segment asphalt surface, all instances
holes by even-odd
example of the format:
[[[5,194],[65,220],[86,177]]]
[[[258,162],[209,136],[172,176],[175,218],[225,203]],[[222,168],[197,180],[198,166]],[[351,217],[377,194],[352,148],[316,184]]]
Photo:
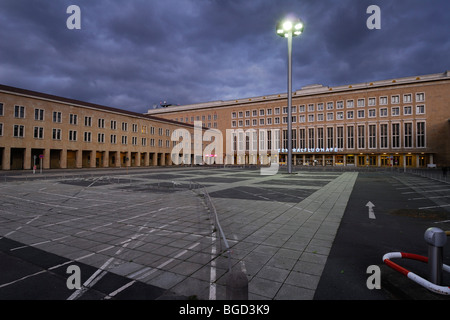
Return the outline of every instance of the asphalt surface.
[[[443,230],[450,230],[450,184],[422,177],[405,174],[391,174],[384,172],[360,172],[347,206],[314,299],[319,300],[380,300],[403,299],[419,300],[426,299],[442,299],[447,297],[436,294],[430,294],[401,274],[385,266],[382,261],[383,255],[390,252],[405,252],[428,256],[428,247],[424,240],[425,231],[430,227],[437,227]],[[371,274],[367,273],[367,269],[371,264],[381,267],[382,288],[369,290],[365,282]],[[428,279],[428,270],[425,263],[403,259],[395,262],[424,278]],[[444,264],[450,262],[450,246],[448,242],[444,249]],[[376,219],[370,219],[367,204],[370,200],[376,206],[373,208]],[[444,272],[443,284],[450,283],[450,276]]]

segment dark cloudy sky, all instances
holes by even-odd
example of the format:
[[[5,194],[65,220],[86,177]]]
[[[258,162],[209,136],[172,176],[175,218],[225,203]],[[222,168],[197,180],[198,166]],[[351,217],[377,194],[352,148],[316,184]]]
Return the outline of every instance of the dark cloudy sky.
[[[305,33],[293,41],[293,90],[309,84],[340,85],[443,72],[450,68],[450,0],[187,0],[0,0],[0,83],[143,113],[163,99],[175,104],[184,104],[251,97],[286,92],[287,42],[275,34],[276,21],[289,13],[296,13],[305,23]],[[81,30],[70,30],[66,27],[67,9],[71,4],[81,7]],[[365,11],[372,3],[381,7],[381,30],[369,30],[365,24],[370,15]]]

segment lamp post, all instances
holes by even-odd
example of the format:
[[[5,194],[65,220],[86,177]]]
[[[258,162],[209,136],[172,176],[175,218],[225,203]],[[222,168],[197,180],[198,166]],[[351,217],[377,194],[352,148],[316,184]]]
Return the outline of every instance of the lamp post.
[[[287,135],[288,143],[288,158],[287,162],[288,166],[288,174],[292,173],[292,41],[293,37],[300,35],[303,31],[304,26],[302,22],[297,18],[287,18],[277,23],[276,31],[279,36],[283,37],[288,39],[288,131]]]

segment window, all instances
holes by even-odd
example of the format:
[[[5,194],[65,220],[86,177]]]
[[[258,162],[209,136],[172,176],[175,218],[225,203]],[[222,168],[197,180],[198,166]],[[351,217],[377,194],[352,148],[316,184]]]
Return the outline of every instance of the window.
[[[380,117],[387,117],[388,115],[388,109],[386,108],[380,108]]]
[[[343,109],[344,107],[344,102],[342,101],[338,101],[336,104],[336,108],[339,109]]]
[[[54,110],[52,119],[54,123],[61,123],[62,121],[62,113],[57,111],[55,111]]]
[[[104,143],[105,141],[105,134],[103,133],[98,133],[98,142],[100,143]]]
[[[376,104],[376,98],[369,98],[368,103],[369,106],[375,106]]]
[[[275,109],[275,115],[279,115],[280,113],[280,108],[278,107],[276,108]]]
[[[105,119],[98,119],[98,127],[101,128],[105,128]]]
[[[340,111],[342,112],[337,112],[336,115],[336,119],[339,120],[343,120],[344,118],[344,112]]]
[[[283,107],[282,111],[284,115],[285,114],[288,114],[288,107]]]
[[[14,114],[15,118],[25,118],[25,107],[23,106],[17,106],[16,104],[15,108],[15,112]]]
[[[132,124],[132,132],[136,133],[137,131],[138,133],[138,125],[136,124]]]
[[[425,93],[416,93],[416,102],[424,102],[425,100]]]
[[[136,146],[137,144],[137,137],[133,136],[132,139],[132,145]]]
[[[236,112],[232,112],[232,117],[231,115],[232,119],[238,118],[237,117],[237,113]]]
[[[92,117],[89,117],[85,116],[84,121],[84,125],[88,127],[91,127],[92,125]]]
[[[425,105],[417,105],[416,108],[416,114],[425,114]]]
[[[391,112],[392,116],[399,116],[400,114],[400,108],[398,107],[392,107]]]
[[[317,128],[317,148],[324,148],[324,129],[322,128]]]
[[[23,125],[14,125],[14,127],[13,136],[16,137],[23,138],[24,136],[24,130],[25,130]]]
[[[245,126],[250,126],[250,121],[251,120],[247,119],[245,121]],[[256,125],[255,122],[256,124],[256,119],[253,119],[254,123],[254,125]]]
[[[347,108],[353,108],[354,106],[354,100],[347,100]]]
[[[400,125],[399,123],[396,123],[392,124],[392,148],[400,148]]]
[[[306,130],[304,128],[300,128],[302,129],[299,129],[299,148],[303,148],[302,149],[306,148],[306,139],[305,141],[306,135]]]
[[[327,102],[327,110],[333,110],[334,106],[334,103],[332,102]]]
[[[257,110],[252,110],[252,116],[255,117],[257,116]]]
[[[388,124],[380,124],[380,148],[388,148]]]
[[[115,120],[111,120],[110,124],[111,130],[117,130],[117,121]]]
[[[163,134],[163,128],[158,128],[158,132],[159,136],[162,136]]]
[[[334,128],[332,127],[328,127],[327,130],[327,148],[334,148]]]
[[[405,106],[404,109],[404,115],[412,115],[412,107],[410,106]]]
[[[279,117],[275,117],[274,119],[274,123],[276,124],[280,124],[280,118]]]
[[[354,148],[354,126],[348,126],[347,129],[347,148],[352,149]]]
[[[146,146],[147,144],[147,138],[142,138],[141,141],[142,146]],[[174,142],[176,142],[175,140]]]
[[[309,128],[308,131],[308,146],[310,149],[314,149],[315,147],[314,140],[315,142],[314,132],[314,128]]]
[[[388,98],[386,97],[381,97],[379,98],[380,102],[379,104],[382,105],[387,105],[388,101]]]
[[[266,119],[262,118],[260,119],[260,123],[258,124],[263,125],[265,124],[265,120]]]
[[[372,149],[376,148],[376,125],[374,124],[370,124],[369,127],[369,148]]]
[[[308,114],[308,122],[314,122],[314,114],[310,114],[309,116]]]
[[[243,113],[241,110],[239,113],[238,111],[238,116],[239,118],[243,118]]]
[[[248,110],[246,111],[245,112],[245,117],[250,117],[250,111]]]
[[[332,112],[328,113],[327,114],[327,121],[331,121],[334,120],[334,113]]]
[[[317,106],[317,111],[323,111],[324,109],[324,104],[322,103],[318,103]],[[312,106],[312,110],[308,110],[310,111],[314,111],[314,105],[310,105]]]
[[[231,124],[232,127],[236,127],[237,125],[237,124],[236,120],[233,120]]]
[[[37,139],[43,139],[43,135],[44,129],[43,127],[34,127],[34,138]]]
[[[356,117],[360,118],[364,118],[365,116],[365,110],[358,110],[357,114],[359,115]]]
[[[324,119],[324,114],[323,113],[319,113],[318,115],[317,113],[317,121],[323,121]]]
[[[422,148],[426,146],[425,141],[426,143],[425,136],[425,122],[417,122],[417,146],[418,148]]]
[[[300,123],[304,123],[306,120],[305,115],[300,115],[299,117],[299,121]]]
[[[77,115],[75,114],[69,114],[69,124],[73,125],[77,125]]]
[[[365,126],[363,125],[359,125],[358,128],[358,148],[360,149],[364,149],[365,147]]]
[[[128,144],[127,143],[127,138],[129,137],[125,136],[122,136],[121,138],[123,146],[124,145]]]
[[[84,142],[91,142],[92,138],[92,136],[91,132],[84,132]]]
[[[272,109],[267,109],[267,115],[270,116],[272,115]]]
[[[0,103],[0,116],[3,116],[4,114],[4,107],[3,103]]]
[[[337,148],[341,148],[340,149],[344,148],[344,127],[337,127]]]
[[[407,148],[412,148],[412,123],[404,123],[404,147]]]
[[[299,112],[305,112],[305,105],[300,105],[299,108]]]
[[[43,121],[44,119],[44,110],[42,109],[35,109],[35,120],[38,121]]]
[[[61,140],[61,129],[55,129],[55,127],[52,131],[52,139],[55,140]]]
[[[69,141],[77,141],[77,131],[73,130],[69,130]]]
[[[363,98],[359,99],[357,101],[357,106],[360,107],[365,107],[365,99]]]
[[[347,119],[353,119],[354,117],[354,112],[352,111],[347,111]]]
[[[313,104],[309,104],[308,106],[308,110],[309,112],[313,112],[314,111],[315,105]]]
[[[403,103],[411,103],[412,101],[412,95],[410,94],[405,94],[403,97]]]
[[[122,131],[128,131],[128,123],[126,122],[122,122]]]
[[[110,138],[110,143],[112,144],[116,144],[117,143],[117,139],[116,135],[111,135]]]
[[[396,104],[400,103],[400,97],[399,95],[395,95],[391,97],[391,104]]]
[[[0,136],[3,136],[3,123],[0,123]]]
[[[262,116],[266,115],[265,114],[265,110],[264,109],[260,109],[259,111],[259,115]]]
[[[268,118],[266,119],[267,125],[272,125],[272,118]]]
[[[369,109],[368,112],[368,117],[371,118],[377,117],[376,116],[376,109]]]

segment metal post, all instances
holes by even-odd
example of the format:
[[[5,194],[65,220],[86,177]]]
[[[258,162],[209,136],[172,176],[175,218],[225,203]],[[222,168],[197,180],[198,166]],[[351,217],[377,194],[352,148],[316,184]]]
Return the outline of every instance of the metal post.
[[[427,229],[424,236],[425,240],[428,245],[428,259],[429,277],[429,281],[437,285],[441,285],[442,280],[443,268],[443,248],[447,240],[447,236],[444,231],[436,227],[432,227]]]
[[[292,109],[292,53],[292,32],[289,32],[288,37],[288,132],[287,136],[288,142],[288,157],[287,161],[288,167],[288,174],[292,173]]]

